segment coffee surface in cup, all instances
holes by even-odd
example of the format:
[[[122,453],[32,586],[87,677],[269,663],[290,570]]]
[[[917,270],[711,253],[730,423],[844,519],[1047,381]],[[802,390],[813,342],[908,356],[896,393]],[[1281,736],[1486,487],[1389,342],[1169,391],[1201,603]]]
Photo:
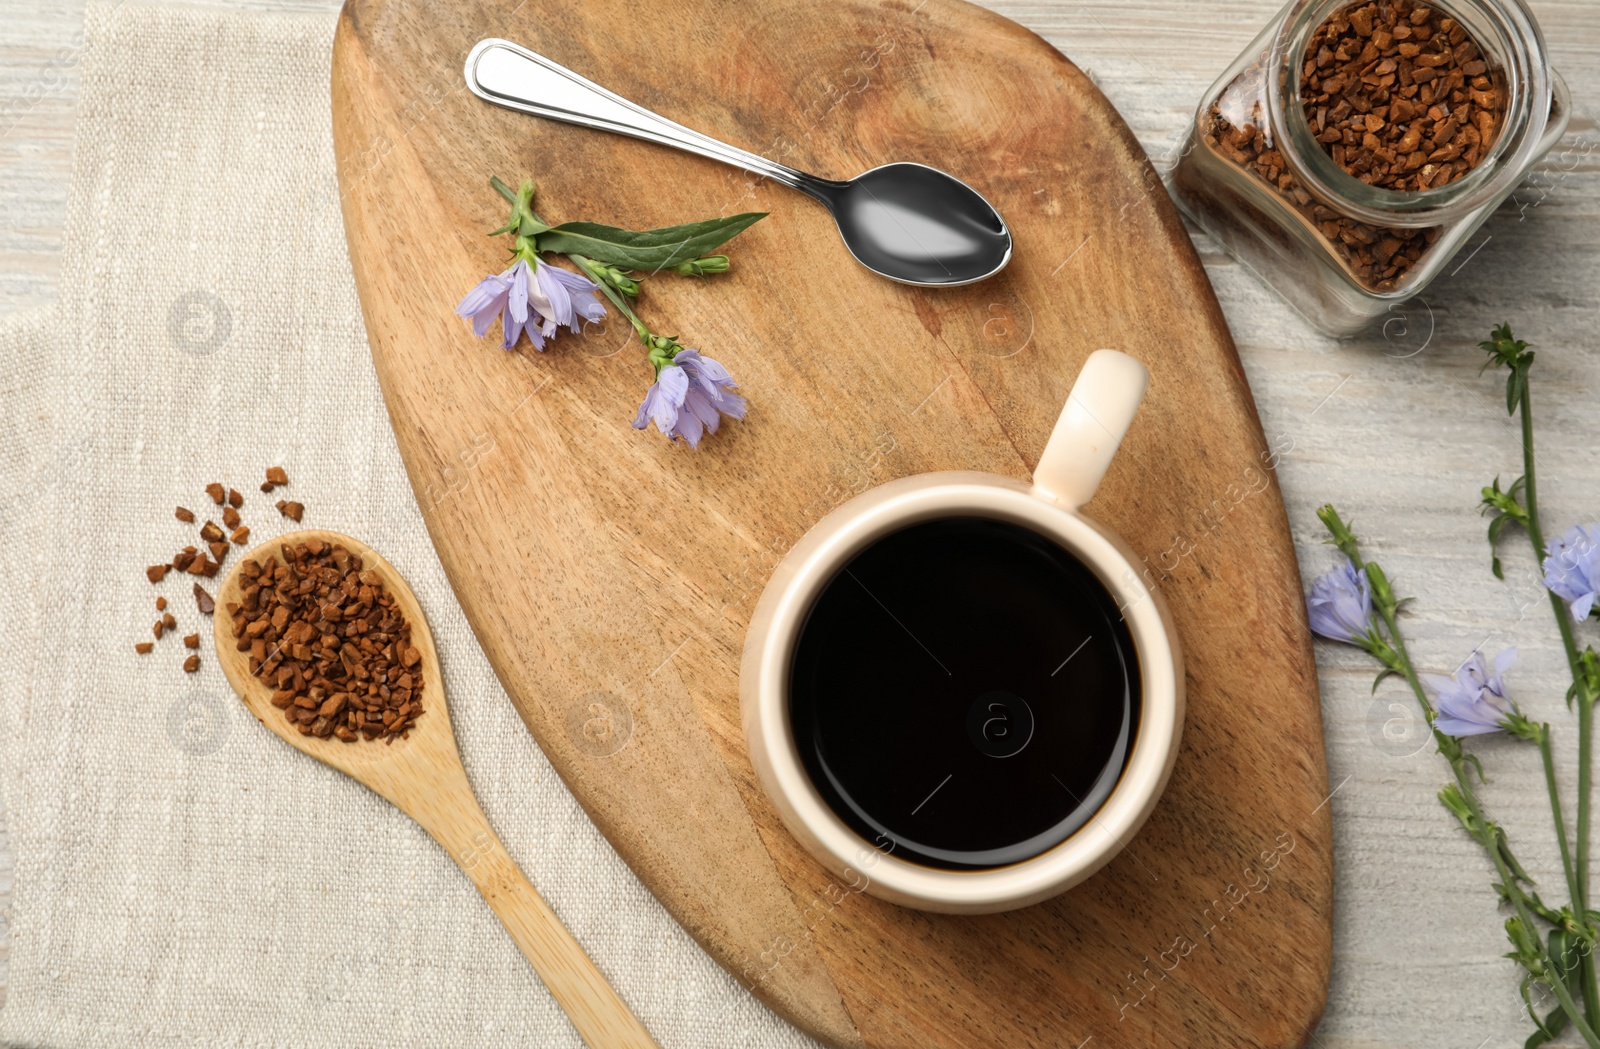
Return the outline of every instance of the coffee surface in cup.
[[[871,845],[906,860],[951,870],[993,867],[1026,860],[1058,844],[1091,820],[1120,777],[1138,727],[1140,684],[1135,648],[1114,600],[1090,569],[1052,540],[1018,524],[982,518],[952,518],[912,525],[877,540],[855,556],[825,587],[806,617],[790,667],[789,716],[801,759],[827,805]]]

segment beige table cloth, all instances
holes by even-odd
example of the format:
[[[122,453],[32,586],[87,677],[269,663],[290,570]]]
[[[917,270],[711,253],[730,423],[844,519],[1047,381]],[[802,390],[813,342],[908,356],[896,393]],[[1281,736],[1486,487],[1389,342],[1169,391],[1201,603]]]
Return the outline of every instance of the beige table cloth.
[[[195,539],[173,506],[213,511],[202,487],[218,480],[247,493],[243,516],[259,539],[293,528],[257,489],[267,464],[285,465],[307,522],[367,538],[410,579],[436,633],[461,749],[473,783],[506,846],[665,1047],[812,1044],[745,993],[668,917],[581,812],[514,713],[453,599],[403,472],[368,355],[337,202],[328,95],[332,17],[144,6],[128,1],[89,10],[60,306],[46,315],[0,323],[0,477],[0,566],[6,639],[0,646],[0,780],[15,868],[8,989],[0,1035],[9,1044],[60,1046],[580,1046],[579,1040],[527,964],[448,855],[384,800],[285,746],[239,708],[217,665],[186,576],[151,586],[142,571]],[[202,631],[202,670],[184,674],[181,641],[169,636],[143,657],[132,646],[150,638],[157,594],[169,596],[182,634]]]

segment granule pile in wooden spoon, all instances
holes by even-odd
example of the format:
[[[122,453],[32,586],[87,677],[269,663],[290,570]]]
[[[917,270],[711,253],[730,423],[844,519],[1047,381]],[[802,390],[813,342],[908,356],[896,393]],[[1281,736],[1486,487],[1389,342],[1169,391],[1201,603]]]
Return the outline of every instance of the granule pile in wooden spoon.
[[[243,600],[226,605],[239,652],[250,651],[249,672],[274,686],[272,701],[303,734],[352,742],[360,736],[390,740],[403,736],[422,713],[420,653],[411,643],[411,628],[376,572],[364,569],[360,557],[339,546],[314,539],[280,548],[283,561],[246,559],[240,566]]]

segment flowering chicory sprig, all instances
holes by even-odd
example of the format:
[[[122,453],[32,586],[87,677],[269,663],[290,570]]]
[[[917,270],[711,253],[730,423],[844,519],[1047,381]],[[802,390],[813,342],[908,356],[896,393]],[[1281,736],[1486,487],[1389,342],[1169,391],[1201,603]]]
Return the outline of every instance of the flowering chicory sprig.
[[[1372,689],[1389,676],[1402,676],[1412,689],[1439,751],[1451,767],[1452,779],[1439,793],[1440,801],[1487,854],[1497,873],[1496,892],[1515,912],[1505,925],[1514,950],[1509,955],[1525,969],[1521,993],[1542,1033],[1551,1037],[1573,1022],[1592,1049],[1600,1049],[1600,1040],[1578,1001],[1589,1002],[1580,981],[1572,979],[1596,944],[1594,916],[1574,905],[1554,910],[1542,901],[1499,824],[1488,819],[1472,785],[1469,766],[1483,778],[1481,761],[1463,748],[1461,738],[1501,731],[1539,746],[1569,886],[1575,876],[1556,787],[1549,726],[1526,717],[1508,695],[1502,676],[1516,658],[1515,648],[1503,651],[1490,662],[1475,650],[1450,676],[1418,674],[1399,626],[1398,613],[1404,601],[1396,597],[1384,571],[1375,561],[1363,561],[1357,538],[1331,505],[1317,512],[1346,560],[1314,583],[1308,598],[1308,615],[1313,631],[1326,639],[1356,645],[1371,653],[1383,665]],[[1541,1020],[1533,1009],[1530,990],[1535,983],[1550,986],[1562,1006]],[[1551,927],[1546,941],[1538,937],[1539,922]],[[1330,614],[1330,601],[1338,606],[1338,616]]]
[[[681,344],[676,336],[657,335],[644,324],[629,303],[641,293],[639,270],[695,276],[728,272],[730,259],[724,254],[706,254],[761,218],[763,213],[749,213],[649,231],[631,231],[584,221],[548,225],[533,211],[534,182],[526,179],[516,192],[496,177],[489,182],[512,206],[508,222],[490,235],[513,235],[512,263],[504,272],[487,276],[464,297],[456,310],[481,338],[500,319],[503,349],[512,350],[524,334],[539,352],[562,326],[577,333],[583,321],[599,321],[607,312],[595,293],[603,294],[629,320],[645,349],[655,375],[632,425],[643,430],[653,420],[661,433],[696,447],[704,433],[715,433],[723,417],[744,418],[745,398],[730,392],[737,386],[725,366]],[[564,255],[580,272],[575,274],[541,259],[546,255]]]
[[[1578,774],[1575,829],[1569,837],[1555,773],[1549,725],[1527,718],[1509,696],[1503,677],[1517,656],[1512,648],[1489,660],[1476,650],[1450,675],[1418,675],[1397,622],[1401,605],[1380,566],[1362,558],[1356,536],[1330,505],[1317,513],[1346,561],[1313,583],[1306,606],[1311,627],[1321,637],[1362,647],[1383,665],[1373,689],[1389,675],[1402,675],[1410,686],[1454,777],[1438,796],[1490,858],[1498,877],[1493,888],[1513,912],[1504,925],[1513,950],[1507,954],[1525,970],[1520,991],[1537,1028],[1526,1045],[1544,1045],[1571,1024],[1591,1049],[1600,1049],[1600,1003],[1594,954],[1600,940],[1600,912],[1589,907],[1589,844],[1593,708],[1600,695],[1600,658],[1591,646],[1579,652],[1573,627],[1595,608],[1600,587],[1600,525],[1577,526],[1546,547],[1539,518],[1529,380],[1534,354],[1502,324],[1482,346],[1493,364],[1507,369],[1507,408],[1521,419],[1525,474],[1503,490],[1498,479],[1482,490],[1482,506],[1491,516],[1489,532],[1494,575],[1504,578],[1496,546],[1507,528],[1523,527],[1544,570],[1544,580],[1573,675],[1567,703],[1576,705],[1578,724]],[[1487,818],[1469,779],[1469,764],[1483,777],[1481,761],[1463,749],[1462,739],[1502,731],[1539,747],[1570,903],[1557,909],[1546,905],[1517,860],[1501,827]],[[1529,989],[1537,983],[1550,988],[1560,1006],[1542,1018],[1534,1011]]]

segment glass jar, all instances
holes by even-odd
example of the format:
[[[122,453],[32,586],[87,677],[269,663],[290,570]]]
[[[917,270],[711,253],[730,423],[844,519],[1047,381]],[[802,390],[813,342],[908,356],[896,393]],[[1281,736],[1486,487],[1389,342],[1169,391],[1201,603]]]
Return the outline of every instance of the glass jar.
[[[1310,39],[1329,16],[1350,5],[1350,0],[1291,0],[1208,91],[1166,184],[1182,210],[1320,329],[1338,337],[1357,333],[1427,286],[1566,130],[1571,104],[1563,81],[1549,66],[1541,31],[1521,0],[1438,0],[1428,5],[1458,23],[1480,50],[1504,106],[1495,139],[1475,165],[1455,179],[1427,189],[1401,191],[1368,184],[1345,170],[1319,142],[1299,93]],[[1225,143],[1243,133],[1270,152],[1272,167],[1264,172]],[[1383,259],[1382,272],[1372,263],[1353,259]]]

